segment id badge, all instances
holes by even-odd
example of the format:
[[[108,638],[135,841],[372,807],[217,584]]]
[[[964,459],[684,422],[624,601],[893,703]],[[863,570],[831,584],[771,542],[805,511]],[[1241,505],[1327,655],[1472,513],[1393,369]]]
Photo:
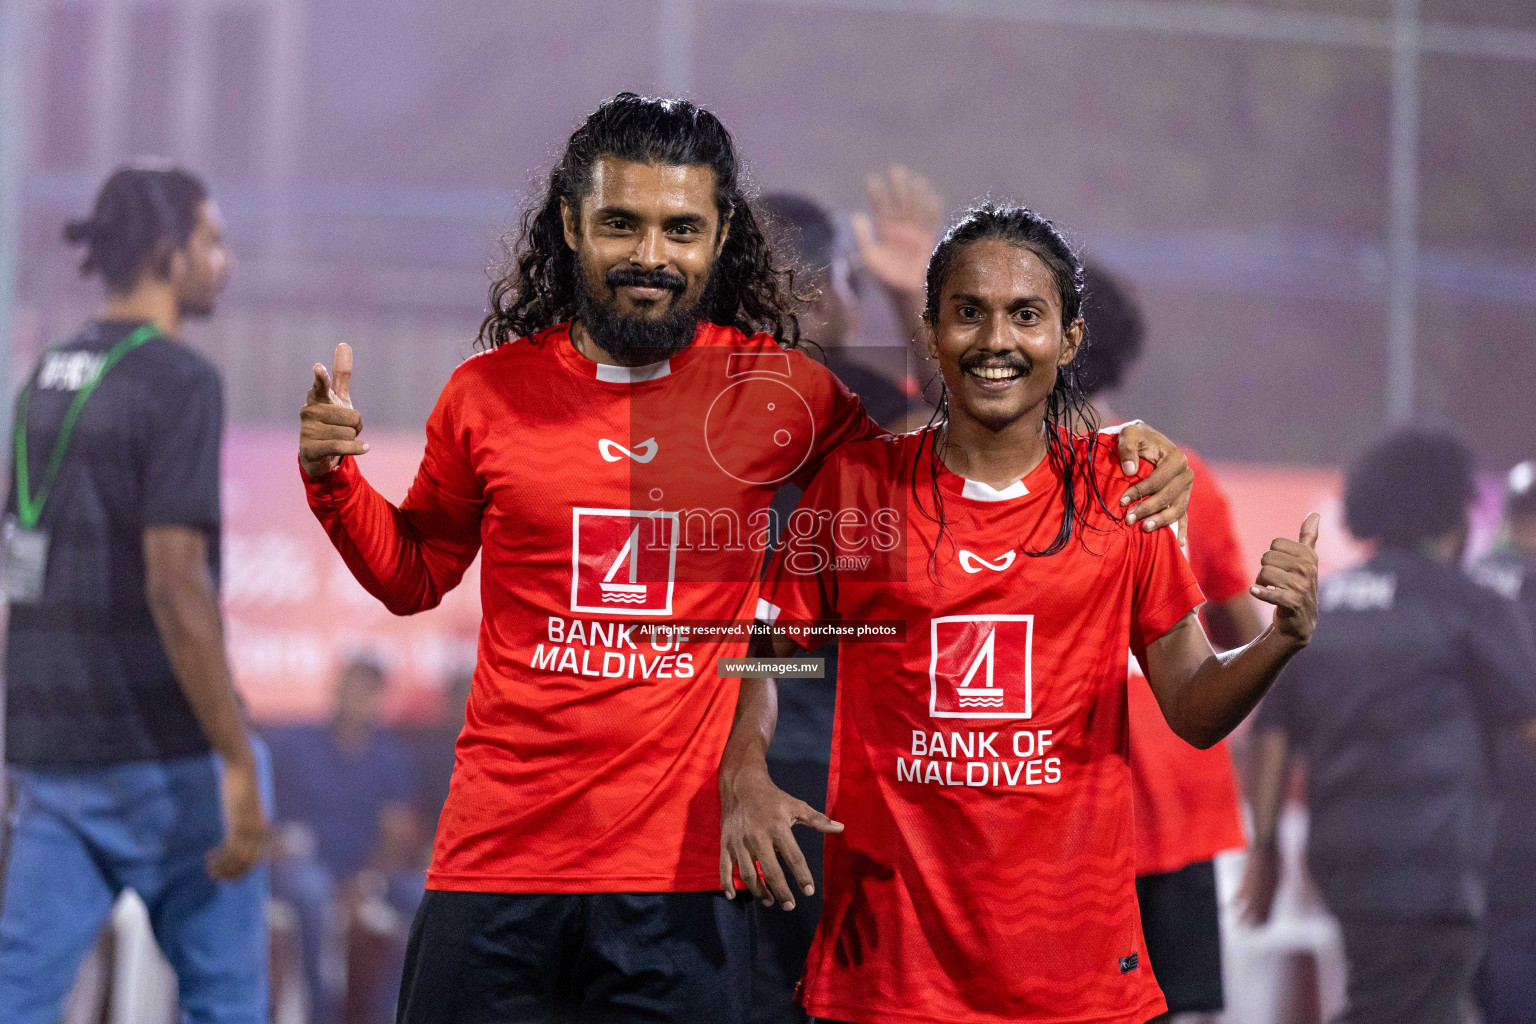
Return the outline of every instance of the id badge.
[[[12,604],[30,604],[38,602],[42,598],[49,547],[49,534],[45,531],[23,529],[14,518],[9,518],[4,525],[4,544],[6,556],[3,581],[6,596]]]

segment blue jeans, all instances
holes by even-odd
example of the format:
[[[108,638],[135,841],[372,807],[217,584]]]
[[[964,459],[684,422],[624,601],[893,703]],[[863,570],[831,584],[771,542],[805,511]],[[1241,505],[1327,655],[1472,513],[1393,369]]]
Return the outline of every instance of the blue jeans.
[[[206,872],[205,855],[222,841],[221,759],[211,754],[166,761],[135,762],[87,770],[10,769],[15,794],[0,916],[0,1020],[10,1024],[53,1024],[80,964],[107,919],[121,890],[131,887],[145,902],[156,939],[177,975],[183,1021],[198,1024],[265,1024],[268,1015],[267,868],[263,863],[235,882],[214,882]],[[264,745],[253,737],[265,806],[271,807],[271,761]]]

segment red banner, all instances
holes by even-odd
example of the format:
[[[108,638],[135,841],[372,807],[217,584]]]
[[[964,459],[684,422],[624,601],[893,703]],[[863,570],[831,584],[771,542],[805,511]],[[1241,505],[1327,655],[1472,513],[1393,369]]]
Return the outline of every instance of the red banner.
[[[349,657],[365,654],[382,662],[388,674],[390,714],[407,720],[436,717],[447,677],[472,667],[479,620],[479,562],[437,610],[404,618],[393,616],[357,584],[308,510],[297,467],[295,431],[234,430],[226,446],[224,594],[231,656],[238,684],[258,720],[315,719],[328,715],[335,676]],[[1359,560],[1365,549],[1350,538],[1343,522],[1339,470],[1220,463],[1213,467],[1231,501],[1240,539],[1257,574],[1260,556],[1275,536],[1295,537],[1305,515],[1314,510],[1323,513],[1318,552],[1324,573]],[[370,482],[389,499],[398,503],[412,479],[425,443],[421,436],[370,433],[371,451],[359,461]],[[1498,516],[1497,482],[1487,480],[1474,531],[1474,548],[1485,546]]]
[[[361,654],[378,659],[388,672],[390,712],[397,718],[435,718],[444,684],[451,673],[472,667],[479,620],[479,561],[436,610],[404,618],[392,615],[356,582],[308,509],[298,467],[296,431],[233,430],[226,443],[224,498],[224,594],[230,654],[238,686],[258,721],[312,719],[328,716],[335,677],[347,659]],[[359,461],[370,483],[397,504],[403,498],[424,450],[424,438],[368,432],[372,450]]]

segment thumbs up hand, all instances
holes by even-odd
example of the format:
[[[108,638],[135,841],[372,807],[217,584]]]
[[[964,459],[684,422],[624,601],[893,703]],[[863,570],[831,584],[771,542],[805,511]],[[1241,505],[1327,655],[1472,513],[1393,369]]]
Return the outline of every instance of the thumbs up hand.
[[[350,346],[344,343],[336,347],[332,372],[318,362],[314,367],[314,381],[302,410],[299,453],[301,465],[309,477],[320,477],[334,470],[343,456],[365,454],[369,449],[368,445],[357,440],[362,428],[362,417],[352,406],[349,389],[354,356]]]
[[[1274,623],[1276,631],[1300,647],[1309,643],[1317,622],[1318,580],[1318,566],[1316,550],[1320,519],[1320,514],[1313,512],[1303,521],[1297,541],[1277,538],[1262,558],[1262,567],[1251,593],[1260,600],[1275,605]]]

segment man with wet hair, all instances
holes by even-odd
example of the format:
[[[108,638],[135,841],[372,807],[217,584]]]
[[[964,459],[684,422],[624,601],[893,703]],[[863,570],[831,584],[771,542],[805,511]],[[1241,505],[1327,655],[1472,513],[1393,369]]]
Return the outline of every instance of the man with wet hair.
[[[927,274],[925,349],[939,362],[943,381],[937,421],[924,430],[845,445],[806,490],[766,576],[754,649],[783,658],[814,643],[806,627],[824,624],[851,631],[841,650],[828,815],[809,823],[826,833],[826,901],[798,993],[817,1020],[896,1024],[916,1021],[1141,1024],[1165,1010],[1138,928],[1126,709],[1129,653],[1141,662],[1165,719],[1184,742],[1208,748],[1238,724],[1310,636],[1316,620],[1316,514],[1268,550],[1249,592],[1275,606],[1273,623],[1252,644],[1215,655],[1195,614],[1203,598],[1172,530],[1145,528],[1119,499],[1125,484],[1110,431],[1075,432],[1076,423],[1093,421],[1074,366],[1084,337],[1081,260],[1055,224],[1025,207],[984,204],[971,209],[936,247]],[[775,731],[775,683],[744,679],[735,724],[721,763],[723,890],[733,890],[732,864],[754,896],[794,904],[805,870],[792,831],[803,803],[776,787],[765,757]],[[891,539],[869,524],[894,519]]]
[[[271,791],[264,750],[250,735],[229,675],[218,599],[222,393],[218,370],[177,338],[184,319],[211,316],[230,269],[219,210],[198,178],[175,166],[133,165],[117,170],[101,187],[91,216],[68,225],[65,238],[86,248],[81,272],[102,278],[107,296],[99,316],[72,338],[44,352],[16,401],[12,487],[7,506],[5,582],[8,604],[6,755],[15,794],[0,923],[0,1019],[10,1024],[52,1024],[83,958],[123,889],[132,887],[145,901],[157,941],[176,972],[183,1013],[196,1021],[256,1024],[267,1021],[266,867],[260,863]]]
[[[1372,1024],[1410,1020],[1424,1024],[1458,1024],[1464,1018],[1483,943],[1493,805],[1490,755],[1496,735],[1511,729],[1536,742],[1536,645],[1516,603],[1475,584],[1460,569],[1475,493],[1473,455],[1457,437],[1443,431],[1409,427],[1379,440],[1350,466],[1343,500],[1350,533],[1376,547],[1368,561],[1325,578],[1320,591],[1321,623],[1311,647],[1292,663],[1286,684],[1267,697],[1254,723],[1251,802],[1255,827],[1241,896],[1251,921],[1268,919],[1279,873],[1277,832],[1291,750],[1305,761],[1309,818],[1308,865],[1329,910],[1341,921],[1348,978],[1344,1022]]]

